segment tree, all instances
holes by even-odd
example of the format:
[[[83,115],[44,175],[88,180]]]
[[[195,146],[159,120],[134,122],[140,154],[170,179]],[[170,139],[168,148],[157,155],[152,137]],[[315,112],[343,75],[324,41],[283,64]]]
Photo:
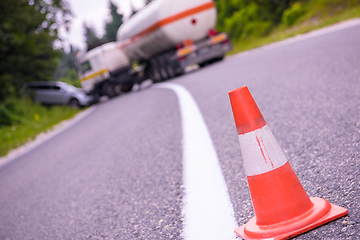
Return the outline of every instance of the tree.
[[[119,28],[123,22],[123,15],[118,13],[118,8],[111,0],[110,3],[110,8],[111,20],[108,21],[105,25],[105,34],[104,39],[107,43],[108,42],[116,41],[116,38],[117,32]]]
[[[129,18],[138,12],[138,10],[134,10],[136,9],[132,6],[134,5],[131,5],[131,13],[129,17]]]
[[[62,27],[67,28],[71,17],[71,13],[68,6],[64,0],[0,0],[0,103],[11,97],[19,96],[23,83],[33,81],[50,80],[55,70],[60,54],[59,50],[54,50],[53,46],[54,40],[59,40],[58,35],[58,30]]]
[[[75,52],[72,46],[70,46],[70,52],[66,53],[65,51],[62,51],[62,57],[53,76],[54,80],[64,81],[72,84],[75,85],[74,83],[78,81],[78,79],[75,64]]]
[[[88,26],[84,21],[85,36],[85,40],[87,47],[87,49],[88,51],[96,47],[101,45],[102,44],[102,40],[96,36],[96,32],[92,26]]]
[[[123,22],[123,15],[118,13],[118,8],[113,2],[109,1],[109,5],[111,18],[106,22],[105,27],[105,33],[103,37],[102,38],[98,38],[94,29],[86,24],[85,22],[84,24],[85,34],[87,47],[87,51],[88,51],[101,45],[105,43],[110,42],[116,41],[116,38],[117,32],[119,28]]]

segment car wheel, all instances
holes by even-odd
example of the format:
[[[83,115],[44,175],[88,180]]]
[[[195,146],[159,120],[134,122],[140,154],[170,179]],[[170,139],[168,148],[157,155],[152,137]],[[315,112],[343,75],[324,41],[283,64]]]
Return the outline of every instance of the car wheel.
[[[74,109],[80,108],[81,106],[80,105],[80,101],[79,103],[78,99],[74,98],[70,100],[69,105],[71,107]]]

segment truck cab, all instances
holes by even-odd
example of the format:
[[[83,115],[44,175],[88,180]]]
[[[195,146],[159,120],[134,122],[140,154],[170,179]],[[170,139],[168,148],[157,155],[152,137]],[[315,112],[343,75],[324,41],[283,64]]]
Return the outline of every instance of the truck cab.
[[[76,65],[81,85],[85,92],[95,94],[93,95],[101,96],[105,95],[109,97],[113,97],[121,93],[121,91],[127,90],[131,84],[130,76],[132,67],[129,60],[122,50],[121,50],[116,42],[111,42],[102,45],[91,50],[77,54],[75,64]]]

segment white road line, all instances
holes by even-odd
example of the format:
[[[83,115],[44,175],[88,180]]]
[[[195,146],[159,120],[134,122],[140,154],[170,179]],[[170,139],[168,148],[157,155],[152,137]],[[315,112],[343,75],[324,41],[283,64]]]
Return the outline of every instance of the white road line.
[[[48,133],[42,133],[37,136],[35,140],[25,144],[25,145],[19,147],[19,148],[9,152],[9,154],[5,156],[0,158],[0,168],[28,152],[45,142],[55,136],[72,126],[79,121],[91,113],[96,107],[97,106],[93,105],[85,111],[80,113],[77,115],[72,119],[63,121],[63,122],[57,125]]]
[[[183,209],[184,227],[183,236],[185,240],[195,240],[204,239],[209,240],[214,239],[218,240],[237,239],[234,231],[237,227],[232,206],[226,185],[212,140],[199,109],[195,101],[187,89],[178,84],[170,83],[163,83],[153,86],[157,88],[164,88],[173,90],[176,94],[179,102],[182,120],[183,142],[183,178],[185,195],[183,202],[184,204]]]

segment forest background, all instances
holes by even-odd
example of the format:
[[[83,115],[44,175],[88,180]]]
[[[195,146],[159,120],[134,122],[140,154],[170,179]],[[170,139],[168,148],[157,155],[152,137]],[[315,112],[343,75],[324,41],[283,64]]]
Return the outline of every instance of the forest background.
[[[80,87],[74,63],[76,49],[70,46],[70,51],[66,52],[62,47],[62,40],[59,35],[60,28],[69,29],[71,25],[72,14],[69,4],[64,0],[0,0],[0,156],[30,139],[40,132],[48,129],[53,125],[65,118],[70,118],[79,111],[63,107],[45,108],[22,98],[21,90],[24,83],[35,81],[63,81]],[[216,27],[218,31],[227,33],[232,40],[234,50],[231,54],[242,51],[275,41],[343,20],[360,16],[360,0],[215,0],[218,14],[218,18]],[[105,25],[105,32],[104,36],[99,36],[93,28],[84,22],[84,32],[87,48],[91,49],[107,42],[115,41],[117,30],[124,20],[121,10],[109,0],[109,8],[110,16]],[[145,0],[146,5],[152,0]],[[135,14],[137,10],[133,10],[131,15]]]

